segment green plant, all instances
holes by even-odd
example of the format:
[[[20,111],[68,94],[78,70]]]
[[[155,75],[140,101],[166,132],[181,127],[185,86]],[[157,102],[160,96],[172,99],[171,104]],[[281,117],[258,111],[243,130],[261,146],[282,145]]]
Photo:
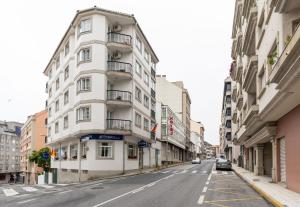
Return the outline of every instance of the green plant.
[[[286,38],[285,42],[285,46],[287,46],[291,40],[291,36],[289,34]]]
[[[35,149],[29,157],[29,161],[32,162],[34,162],[39,167],[43,168],[44,170],[44,171],[48,172],[50,168],[50,164],[51,160],[50,159],[50,155],[51,153],[49,148],[47,147],[43,148],[42,147],[39,151],[35,151]],[[47,155],[49,156],[46,156]]]
[[[276,61],[275,59],[277,58],[277,52],[275,51],[269,55],[268,58],[268,64],[270,65],[274,65]]]

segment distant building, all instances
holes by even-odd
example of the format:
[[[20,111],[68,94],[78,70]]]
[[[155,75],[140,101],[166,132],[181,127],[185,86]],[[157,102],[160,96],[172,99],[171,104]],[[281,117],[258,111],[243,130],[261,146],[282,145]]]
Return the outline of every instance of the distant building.
[[[9,179],[11,174],[16,178],[20,179],[20,137],[22,124],[17,122],[12,122],[0,121],[0,183],[7,183]]]
[[[191,136],[191,140],[194,144],[196,149],[196,153],[197,157],[201,157],[201,155],[203,155],[205,151],[204,148],[204,126],[201,122],[197,122],[193,120],[191,120],[190,125]]]
[[[36,166],[36,164],[30,162],[29,157],[34,150],[37,151],[44,147],[47,142],[47,116],[48,118],[47,109],[33,115],[29,116],[22,128],[21,139],[21,170],[25,177],[25,184],[37,184],[37,179],[38,173],[42,173],[43,169]]]

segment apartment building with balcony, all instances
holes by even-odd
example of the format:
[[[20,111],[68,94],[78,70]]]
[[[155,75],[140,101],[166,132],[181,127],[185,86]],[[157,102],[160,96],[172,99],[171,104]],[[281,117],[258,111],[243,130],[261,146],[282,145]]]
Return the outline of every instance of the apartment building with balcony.
[[[299,126],[295,123],[299,123],[300,85],[300,81],[299,77],[300,71],[299,54],[300,48],[300,1],[296,0],[237,0],[235,10],[232,34],[233,42],[232,48],[233,68],[231,74],[232,79],[235,81],[237,89],[236,102],[237,110],[236,121],[237,125],[236,140],[237,144],[242,146],[243,163],[245,168],[253,172],[257,175],[269,176],[273,182],[281,182],[288,188],[300,193],[300,179],[299,177],[300,169],[297,164],[297,158],[300,154],[298,149],[300,145],[298,137],[299,131]]]
[[[0,183],[8,183],[8,179],[9,180],[11,175],[12,175],[19,180],[16,181],[21,181],[20,178],[20,138],[22,124],[17,122],[14,122],[0,121]]]
[[[150,131],[155,124],[155,87],[156,81],[155,72],[158,59],[140,26],[133,15],[116,12],[95,7],[89,9],[78,11],[49,62],[44,72],[49,79],[46,85],[49,96],[47,101],[48,105],[48,143],[56,152],[56,157],[52,160],[51,165],[54,176],[58,175],[58,182],[71,182],[132,171],[151,166],[150,160],[151,154],[150,146],[153,141]]]
[[[184,125],[186,129],[186,144],[185,142],[186,147],[184,157],[184,161],[190,161],[192,158],[192,152],[193,144],[190,140],[190,131],[191,109],[191,99],[189,95],[188,91],[184,86],[182,81],[171,82],[166,79],[166,75],[156,75],[156,82],[157,100],[169,106],[178,116]]]
[[[38,178],[38,174],[43,172],[43,169],[37,166],[36,164],[29,161],[29,157],[32,153],[33,150],[38,151],[42,148],[46,146],[47,140],[47,116],[48,118],[47,110],[42,111],[34,114],[30,116],[29,115],[27,120],[22,127],[21,132],[21,138],[20,142],[21,148],[21,162],[20,164],[21,170],[24,176],[24,183],[30,185],[37,184]]]
[[[169,106],[162,103],[158,101],[156,106],[157,116],[157,122],[159,130],[157,134],[157,139],[156,139],[160,146],[160,152],[159,157],[160,155],[161,164],[165,165],[170,164],[182,162],[184,161],[185,145],[186,134],[184,125],[180,119],[177,113],[173,112],[173,111]]]

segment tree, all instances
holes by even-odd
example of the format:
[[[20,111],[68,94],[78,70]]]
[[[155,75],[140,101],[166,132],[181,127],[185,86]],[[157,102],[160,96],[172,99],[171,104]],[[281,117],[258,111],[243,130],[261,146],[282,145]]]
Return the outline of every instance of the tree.
[[[43,168],[44,171],[48,172],[50,168],[50,161],[51,163],[50,157],[50,153],[51,153],[49,148],[48,147],[42,148],[38,151],[35,151],[35,149],[29,157],[29,161],[32,162],[34,162],[39,167]]]

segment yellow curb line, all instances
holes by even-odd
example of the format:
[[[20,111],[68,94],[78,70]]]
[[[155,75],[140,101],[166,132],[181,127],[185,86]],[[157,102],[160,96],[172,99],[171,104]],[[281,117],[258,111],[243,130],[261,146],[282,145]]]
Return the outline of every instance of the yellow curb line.
[[[258,193],[273,205],[276,207],[284,207],[286,206],[282,204],[282,203],[275,199],[267,193],[262,190],[254,184],[249,181],[246,179],[238,172],[234,169],[233,169],[236,174],[243,180]]]

